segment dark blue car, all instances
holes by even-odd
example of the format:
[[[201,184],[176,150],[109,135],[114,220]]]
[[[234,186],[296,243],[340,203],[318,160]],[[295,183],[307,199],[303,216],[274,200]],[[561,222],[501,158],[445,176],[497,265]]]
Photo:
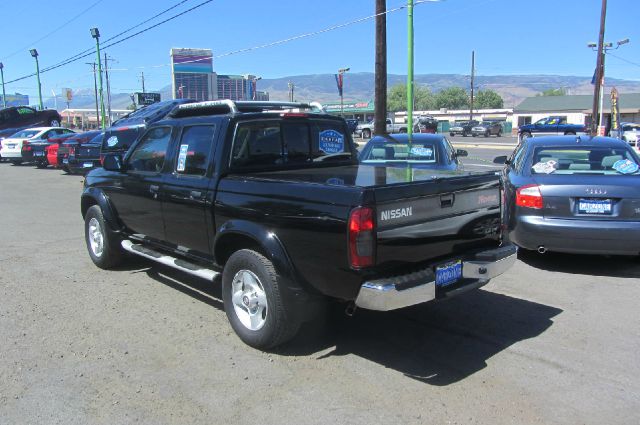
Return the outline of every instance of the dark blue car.
[[[411,144],[409,144],[409,138],[407,134],[397,134],[385,136],[376,136],[369,141],[362,150],[359,156],[360,163],[372,165],[382,164],[386,166],[392,166],[405,167],[409,165],[413,168],[423,168],[445,170],[463,170],[463,164],[459,161],[459,157],[468,156],[467,150],[455,150],[446,137],[440,134],[431,134],[421,133],[413,134]]]
[[[529,250],[592,254],[640,255],[640,157],[622,140],[605,137],[573,136],[550,136],[523,140],[509,159],[504,156],[496,158],[493,162],[506,164],[503,173],[506,200],[505,205],[506,221],[510,240],[520,247]]]

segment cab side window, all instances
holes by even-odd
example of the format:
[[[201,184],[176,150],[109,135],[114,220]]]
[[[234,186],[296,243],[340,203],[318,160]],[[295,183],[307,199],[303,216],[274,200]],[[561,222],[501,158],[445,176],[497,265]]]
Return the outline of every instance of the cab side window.
[[[171,127],[158,127],[150,130],[145,134],[128,159],[128,168],[130,171],[151,172],[159,172],[162,170],[167,150],[171,136]]]
[[[178,148],[178,154],[176,162],[176,172],[181,175],[204,176],[206,173],[209,161],[211,155],[215,132],[215,126],[196,126],[186,127],[183,132],[180,144]]]

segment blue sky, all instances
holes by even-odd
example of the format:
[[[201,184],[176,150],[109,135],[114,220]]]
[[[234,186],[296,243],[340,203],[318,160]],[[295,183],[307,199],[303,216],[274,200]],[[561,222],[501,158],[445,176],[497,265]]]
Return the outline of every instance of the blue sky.
[[[514,74],[555,74],[591,76],[595,63],[595,53],[586,47],[587,42],[597,40],[601,0],[446,0],[441,2],[420,4],[415,7],[415,73],[469,73],[471,49],[476,51],[476,68],[479,75]],[[169,52],[170,47],[200,47],[213,49],[214,56],[323,29],[373,15],[375,0],[247,0],[241,1],[215,0],[205,6],[107,50],[113,59],[111,78],[113,92],[140,91],[139,73],[144,70],[147,90],[158,89],[170,83]],[[179,0],[134,1],[130,0],[36,1],[1,0],[0,12],[3,19],[0,59],[4,64],[6,81],[31,73],[36,66],[27,49],[35,46],[39,51],[41,69],[93,46],[89,28],[97,25],[104,40],[176,4]],[[315,73],[334,73],[338,68],[349,66],[353,72],[374,71],[374,19],[332,31],[272,47],[214,59],[214,70],[224,74],[252,73],[266,78]],[[612,41],[630,37],[631,42],[613,53],[621,59],[608,55],[606,68],[608,77],[640,80],[640,5],[637,0],[609,0],[606,39]],[[89,57],[70,65],[42,74],[43,96],[50,97],[52,89],[59,93],[64,86],[75,90],[93,88],[93,76],[87,63],[95,58]],[[388,14],[388,71],[405,75],[407,63],[406,35],[407,21],[406,9]],[[7,85],[7,94],[16,92],[37,95],[34,77]],[[146,26],[198,4],[203,0],[190,0]],[[387,0],[388,10],[406,4],[406,0]]]

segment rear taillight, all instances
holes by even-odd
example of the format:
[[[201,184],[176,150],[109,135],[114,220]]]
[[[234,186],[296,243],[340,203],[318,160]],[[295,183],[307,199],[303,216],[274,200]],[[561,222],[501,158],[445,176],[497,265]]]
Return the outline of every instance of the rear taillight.
[[[348,227],[349,237],[349,257],[351,267],[357,269],[367,267],[374,264],[374,249],[375,245],[374,230],[374,212],[372,208],[366,207],[359,207],[352,210],[349,217]]]
[[[22,144],[22,150],[25,151],[31,151],[31,146],[29,146],[29,142],[28,140],[24,140]]]
[[[516,194],[516,205],[521,207],[537,209],[543,209],[543,198],[539,186],[534,184],[535,185],[526,185],[521,187],[517,189]]]
[[[104,155],[100,155],[100,164],[103,165],[104,163]]]
[[[69,147],[68,150],[68,155],[75,155],[75,147]]]

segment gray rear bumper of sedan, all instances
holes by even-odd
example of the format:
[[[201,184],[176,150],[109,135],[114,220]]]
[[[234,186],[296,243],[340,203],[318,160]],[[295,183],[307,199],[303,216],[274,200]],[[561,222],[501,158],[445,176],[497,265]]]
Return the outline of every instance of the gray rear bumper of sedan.
[[[358,307],[371,310],[386,311],[402,308],[430,301],[437,298],[437,288],[432,267],[414,273],[366,282],[362,285],[355,302]],[[462,278],[470,282],[466,285],[453,291],[448,295],[465,292],[466,289],[472,289],[485,285],[491,279],[505,272],[515,263],[517,257],[516,246],[510,245],[499,249],[502,254],[495,258],[484,258],[484,253],[476,254],[475,259],[462,261]]]
[[[587,220],[571,219],[547,219],[537,216],[519,216],[516,220],[516,225],[509,235],[510,240],[521,248],[532,250],[537,250],[541,247],[548,251],[582,254],[615,255],[640,255],[640,221]]]

